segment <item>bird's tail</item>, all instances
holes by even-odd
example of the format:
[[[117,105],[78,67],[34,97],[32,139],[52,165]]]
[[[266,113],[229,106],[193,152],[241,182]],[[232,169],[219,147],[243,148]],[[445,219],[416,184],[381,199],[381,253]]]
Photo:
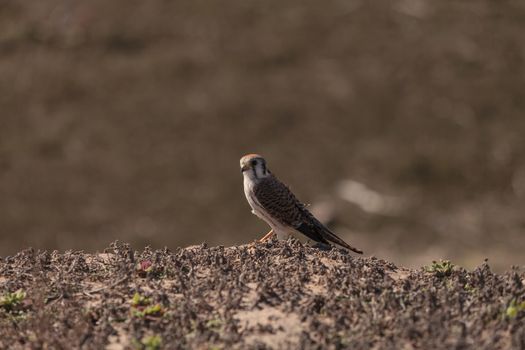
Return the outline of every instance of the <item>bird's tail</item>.
[[[336,234],[331,231],[323,225],[321,225],[321,229],[323,237],[327,240],[339,245],[347,249],[359,254],[363,254],[363,251],[360,250],[350,245],[337,236]]]

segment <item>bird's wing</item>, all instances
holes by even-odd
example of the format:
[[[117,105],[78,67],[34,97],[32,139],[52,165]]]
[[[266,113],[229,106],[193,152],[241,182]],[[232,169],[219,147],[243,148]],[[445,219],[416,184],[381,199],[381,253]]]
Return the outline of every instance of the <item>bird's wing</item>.
[[[304,206],[294,195],[286,185],[273,176],[268,176],[268,177],[261,179],[254,188],[254,195],[259,204],[276,220],[283,224],[294,228],[299,226],[304,221],[304,214],[303,210]]]
[[[306,208],[306,206],[298,200],[288,187],[273,176],[262,179],[255,187],[254,192],[255,196],[260,205],[274,218],[283,224],[287,225],[292,227],[314,241],[324,243],[333,242],[357,253],[362,253],[361,251],[349,245],[337,236],[316,219]]]

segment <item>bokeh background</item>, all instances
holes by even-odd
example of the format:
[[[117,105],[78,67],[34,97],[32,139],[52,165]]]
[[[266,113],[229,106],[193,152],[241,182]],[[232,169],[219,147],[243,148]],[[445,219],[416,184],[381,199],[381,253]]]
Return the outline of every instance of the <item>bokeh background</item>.
[[[238,161],[244,153],[258,152],[266,157],[272,170],[341,236],[370,254],[408,266],[418,266],[443,257],[471,269],[486,258],[496,270],[525,263],[525,1],[400,0],[254,1],[152,0],[55,0],[21,1],[0,1],[0,255],[10,255],[23,248],[100,250],[116,239],[132,243],[137,249],[147,245],[172,248],[206,242],[215,246],[248,243],[267,231],[266,225],[251,214],[243,193]]]

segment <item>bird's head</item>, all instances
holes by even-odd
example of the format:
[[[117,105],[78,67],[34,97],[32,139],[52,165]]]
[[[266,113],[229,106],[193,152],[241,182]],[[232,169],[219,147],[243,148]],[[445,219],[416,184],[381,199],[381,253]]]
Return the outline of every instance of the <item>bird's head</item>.
[[[261,156],[257,154],[247,154],[240,159],[240,163],[241,171],[243,175],[248,177],[253,180],[257,180],[261,179],[270,175],[270,172],[267,167],[265,159]]]

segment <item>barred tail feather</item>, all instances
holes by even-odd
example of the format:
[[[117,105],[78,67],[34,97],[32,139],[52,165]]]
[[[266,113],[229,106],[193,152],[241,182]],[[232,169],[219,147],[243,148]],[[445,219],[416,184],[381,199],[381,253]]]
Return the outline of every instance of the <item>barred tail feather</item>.
[[[364,252],[348,244],[314,218],[312,216],[311,218],[315,223],[314,225],[310,225],[303,223],[295,228],[300,232],[309,238],[317,242],[320,242],[325,244],[329,244],[329,241],[334,243],[354,252],[360,254]]]
[[[323,226],[322,229],[322,234],[325,239],[341,246],[347,249],[359,254],[363,254],[363,251],[360,250],[350,245],[344,241],[327,228]]]

